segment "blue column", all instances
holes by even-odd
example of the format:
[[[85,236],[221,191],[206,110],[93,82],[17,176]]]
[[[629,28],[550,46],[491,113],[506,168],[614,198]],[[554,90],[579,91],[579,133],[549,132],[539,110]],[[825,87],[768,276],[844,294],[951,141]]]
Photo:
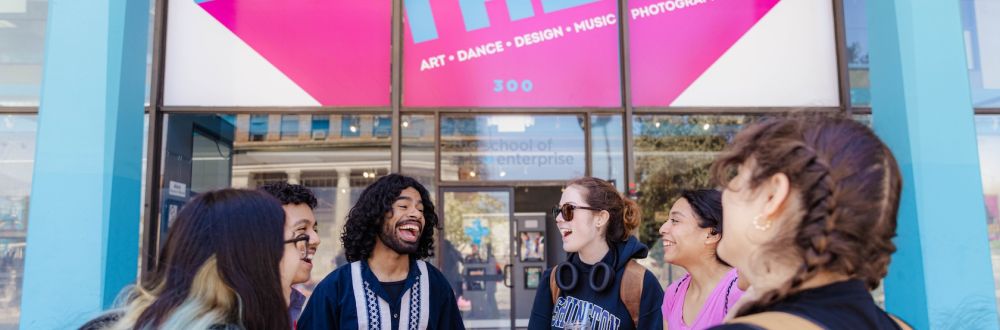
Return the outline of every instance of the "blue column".
[[[892,149],[902,169],[904,184],[896,241],[898,251],[893,257],[885,287],[887,309],[920,329],[998,329],[997,310],[987,235],[975,129],[958,1],[876,0],[867,2],[868,15],[873,119],[876,131]]]
[[[145,62],[148,37],[149,0],[50,0],[46,40],[41,102],[27,240],[21,322],[22,329],[60,329],[77,327],[89,317],[110,305],[121,288],[135,280],[137,274],[143,116]]]

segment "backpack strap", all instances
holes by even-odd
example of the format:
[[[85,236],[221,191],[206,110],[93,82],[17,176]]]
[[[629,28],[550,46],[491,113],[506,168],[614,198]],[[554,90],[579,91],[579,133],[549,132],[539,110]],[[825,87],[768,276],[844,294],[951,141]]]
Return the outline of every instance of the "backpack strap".
[[[890,313],[886,313],[897,325],[900,329],[905,330],[913,330],[913,328],[907,323],[901,319],[894,315]]]
[[[549,281],[549,285],[553,307],[556,303],[558,297],[560,293],[560,289],[556,282],[556,274],[554,267],[550,273]]]
[[[822,328],[813,322],[804,318],[789,313],[781,312],[764,312],[735,318],[725,323],[730,324],[739,323],[752,325],[764,329],[788,329],[811,330],[822,330]]]
[[[640,313],[640,306],[642,294],[644,278],[646,268],[639,264],[634,259],[630,259],[626,265],[623,277],[620,283],[620,299],[625,304],[634,325],[638,326],[638,320]],[[555,304],[560,293],[560,289],[556,282],[556,272],[554,270],[550,272],[549,283],[552,303]]]
[[[621,301],[625,304],[634,325],[638,327],[638,321],[640,313],[640,306],[643,288],[644,277],[646,269],[633,259],[630,259],[626,266],[621,283],[620,294]]]

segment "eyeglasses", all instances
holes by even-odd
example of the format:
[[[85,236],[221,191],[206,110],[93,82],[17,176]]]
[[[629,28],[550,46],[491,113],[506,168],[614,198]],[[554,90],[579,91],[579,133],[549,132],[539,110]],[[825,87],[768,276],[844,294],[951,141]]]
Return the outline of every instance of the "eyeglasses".
[[[573,220],[574,210],[577,209],[582,209],[596,211],[601,211],[601,209],[589,207],[572,205],[573,204],[564,204],[561,206],[555,206],[551,211],[554,218],[558,218],[559,215],[562,214],[564,220],[568,222]]]
[[[299,251],[301,255],[300,258],[304,259],[308,258],[309,250],[309,246],[310,236],[302,234],[292,239],[284,241],[285,244],[293,244]]]

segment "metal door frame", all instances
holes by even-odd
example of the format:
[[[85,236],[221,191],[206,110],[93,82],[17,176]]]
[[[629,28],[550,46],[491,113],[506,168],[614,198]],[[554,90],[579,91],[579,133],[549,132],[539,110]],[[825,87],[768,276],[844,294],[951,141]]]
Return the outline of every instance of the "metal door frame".
[[[448,186],[437,189],[437,200],[441,202],[438,211],[439,225],[437,229],[441,233],[436,240],[435,254],[440,256],[440,250],[445,239],[444,229],[445,223],[449,219],[445,219],[445,204],[447,201],[444,197],[446,192],[506,192],[508,195],[508,229],[512,234],[514,230],[514,186],[508,186],[489,187],[477,186]],[[507,267],[513,265],[514,252],[514,237],[510,235],[508,246],[508,255],[511,259],[503,269],[502,277],[510,276],[512,285],[514,278],[512,272],[506,272]],[[516,301],[516,294],[512,287],[509,287],[511,305],[509,315],[510,329],[515,329],[515,311],[513,306]],[[437,258],[435,263],[439,268],[443,267],[441,258]],[[502,284],[506,287],[506,282]]]

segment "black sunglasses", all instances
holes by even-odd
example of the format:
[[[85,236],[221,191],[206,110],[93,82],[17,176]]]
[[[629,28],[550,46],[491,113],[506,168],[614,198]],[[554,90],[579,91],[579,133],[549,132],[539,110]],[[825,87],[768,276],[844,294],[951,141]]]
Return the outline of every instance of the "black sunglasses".
[[[574,209],[582,209],[594,211],[601,211],[601,209],[589,207],[572,205],[573,204],[564,204],[561,206],[555,206],[551,211],[553,217],[557,219],[561,212],[564,220],[568,222],[573,220]]]
[[[307,258],[309,253],[308,248],[309,250],[309,243],[310,239],[308,235],[300,235],[295,238],[284,241],[285,244],[293,244],[299,250],[302,259]]]

